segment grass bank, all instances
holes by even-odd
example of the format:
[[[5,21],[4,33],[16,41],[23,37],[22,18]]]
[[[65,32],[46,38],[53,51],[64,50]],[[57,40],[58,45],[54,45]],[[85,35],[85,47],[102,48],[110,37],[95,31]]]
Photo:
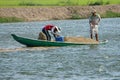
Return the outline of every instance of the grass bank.
[[[90,5],[99,5],[114,4],[120,4],[120,0],[0,0],[0,7],[5,6],[71,6],[76,5],[74,6],[78,5],[76,6]]]
[[[0,17],[0,23],[6,23],[10,22],[8,23],[13,22],[23,22],[24,20],[24,19],[13,17]]]
[[[25,20],[20,18],[12,17],[0,17],[0,23],[4,23],[17,22],[24,22]],[[113,11],[108,11],[100,16],[102,17],[100,18],[111,18],[120,17],[120,13],[112,12]],[[70,18],[66,18],[69,19],[73,20],[78,19],[85,19],[87,18],[79,15],[80,14],[74,13]],[[50,20],[55,20],[54,18]],[[55,19],[57,20],[59,20],[59,19]]]
[[[103,18],[113,18],[120,17],[120,13],[110,11],[106,11],[106,13],[100,15],[102,19]],[[86,17],[83,17],[79,15],[76,13],[75,15],[74,13],[70,19],[86,19]]]
[[[120,17],[120,13],[110,11],[106,11],[106,13],[101,15],[102,18],[109,18]]]

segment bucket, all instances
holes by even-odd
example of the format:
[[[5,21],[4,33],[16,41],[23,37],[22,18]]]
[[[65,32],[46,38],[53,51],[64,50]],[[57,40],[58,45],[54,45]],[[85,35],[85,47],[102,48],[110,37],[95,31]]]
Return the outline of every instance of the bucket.
[[[64,37],[58,36],[60,37],[56,37],[55,40],[56,41],[64,42]]]

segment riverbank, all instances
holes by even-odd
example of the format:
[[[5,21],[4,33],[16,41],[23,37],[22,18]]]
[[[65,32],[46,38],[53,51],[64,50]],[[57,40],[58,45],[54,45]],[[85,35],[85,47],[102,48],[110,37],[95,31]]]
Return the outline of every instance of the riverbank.
[[[96,9],[99,14],[103,17],[106,17],[107,15],[107,13],[114,14],[117,16],[115,17],[120,17],[120,5],[104,5],[100,6],[62,6],[46,7],[16,7],[18,8],[14,7],[6,8],[7,7],[3,8],[0,8],[0,18],[16,18],[20,19],[24,21],[37,21],[52,20],[56,20],[71,19],[75,19],[88,18],[88,16],[89,16],[92,9]]]

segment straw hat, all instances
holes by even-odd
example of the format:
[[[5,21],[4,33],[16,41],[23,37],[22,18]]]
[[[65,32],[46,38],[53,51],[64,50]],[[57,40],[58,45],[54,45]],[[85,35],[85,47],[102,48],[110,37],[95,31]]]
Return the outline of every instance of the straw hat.
[[[57,32],[61,32],[61,29],[56,26],[55,27],[57,30]]]
[[[94,9],[90,12],[92,13],[96,13],[96,10]]]

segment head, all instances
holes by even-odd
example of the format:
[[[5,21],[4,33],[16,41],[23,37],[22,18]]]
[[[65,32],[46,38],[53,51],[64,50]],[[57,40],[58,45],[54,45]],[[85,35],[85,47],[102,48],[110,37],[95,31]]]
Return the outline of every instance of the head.
[[[91,13],[93,14],[91,15],[96,15],[96,10],[94,8]]]

